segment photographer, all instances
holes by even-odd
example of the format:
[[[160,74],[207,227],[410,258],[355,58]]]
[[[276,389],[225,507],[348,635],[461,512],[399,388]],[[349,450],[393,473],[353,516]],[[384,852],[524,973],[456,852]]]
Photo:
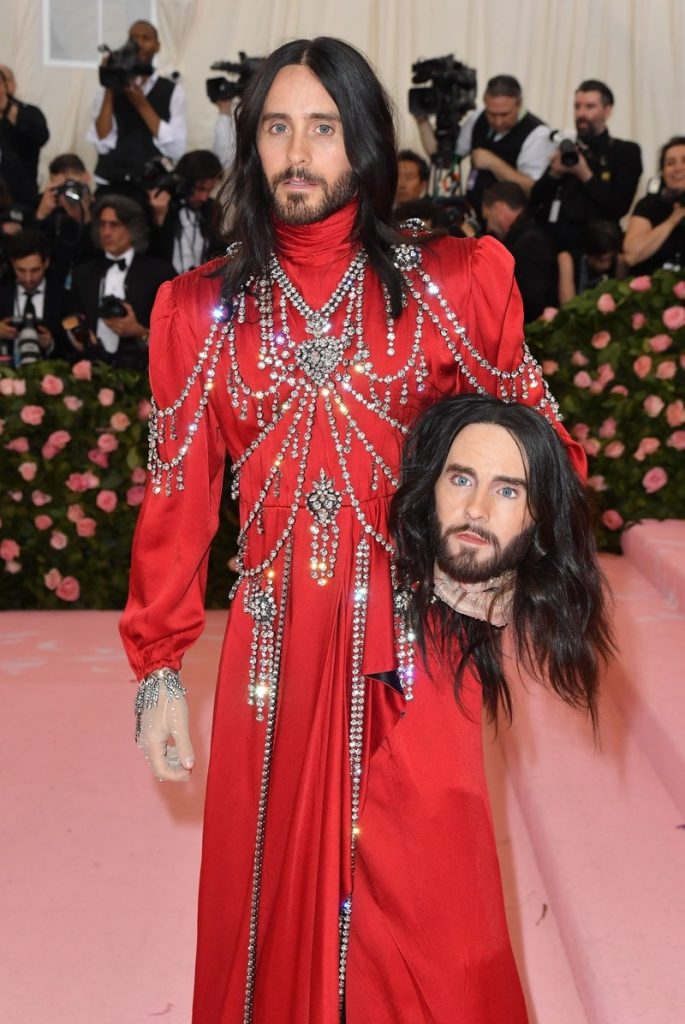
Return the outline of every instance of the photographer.
[[[673,270],[682,270],[685,266],[685,136],[673,136],[663,147],[660,154],[661,187],[658,194],[647,195],[637,203],[628,224],[624,245],[624,256],[634,275],[647,274],[661,267]]]
[[[66,358],[70,348],[61,326],[65,308],[64,292],[60,281],[48,274],[50,263],[48,243],[43,234],[36,229],[25,229],[12,236],[7,244],[7,252],[14,274],[15,281],[0,286],[0,347],[6,357],[10,352],[16,366],[42,358]],[[21,351],[12,353],[18,339]],[[20,345],[23,338],[27,345]]]
[[[430,169],[426,161],[411,149],[403,149],[398,152],[398,169],[397,186],[395,198],[395,206],[422,199],[426,196],[430,175]]]
[[[539,224],[546,225],[558,249],[578,253],[582,228],[591,221],[608,220],[618,223],[630,208],[642,171],[640,147],[635,143],[610,137],[606,125],[613,109],[614,95],[605,84],[596,80],[586,80],[580,84],[575,93],[574,105],[577,145],[567,141],[555,150],[546,173],[534,184],[530,201]]]
[[[49,132],[44,115],[38,107],[18,101],[15,95],[16,85],[13,73],[7,66],[0,65],[0,169],[14,202],[33,208],[38,194],[37,181],[37,169],[40,150],[49,139]]]
[[[94,257],[97,253],[90,230],[91,218],[91,205],[90,176],[82,160],[75,153],[65,153],[54,158],[49,166],[49,177],[47,185],[40,197],[35,214],[35,226],[44,232],[49,242],[52,254],[51,274],[62,281],[67,289],[71,284],[71,274],[74,266]]]
[[[185,98],[181,84],[158,75],[152,67],[152,60],[161,48],[156,28],[147,21],[136,21],[129,30],[129,44],[135,45],[136,51],[125,56],[127,60],[133,55],[134,72],[129,74],[122,68],[122,86],[100,86],[94,104],[94,117],[86,137],[96,148],[99,155],[95,170],[95,179],[98,184],[116,184],[138,175],[147,161],[164,157],[177,161],[186,149]],[[117,58],[121,65],[121,51],[106,58],[101,69],[101,74],[117,69]]]
[[[483,98],[484,109],[469,114],[461,124],[455,154],[460,158],[470,155],[471,169],[465,195],[480,218],[482,197],[485,189],[497,181],[513,181],[528,195],[535,181],[543,172],[548,162],[552,148],[549,138],[549,129],[539,118],[524,109],[522,90],[517,79],[509,75],[498,75],[488,81]],[[426,117],[416,117],[425,151],[431,156],[437,151],[437,141],[432,127]]]
[[[146,368],[150,315],[158,287],[175,276],[173,267],[164,262],[145,255],[148,239],[148,225],[145,213],[140,205],[128,197],[108,193],[96,203],[93,210],[93,231],[96,244],[103,252],[103,256],[76,267],[73,274],[72,307],[82,315],[91,334],[92,344],[84,346],[83,357],[93,360],[103,360],[121,368],[142,370]]]
[[[200,265],[213,256],[220,254],[224,249],[215,226],[216,204],[211,194],[221,179],[222,167],[217,157],[210,150],[195,150],[184,155],[178,163],[172,175],[167,175],[161,186],[148,191],[148,199],[154,220],[149,253],[173,264],[179,274]]]

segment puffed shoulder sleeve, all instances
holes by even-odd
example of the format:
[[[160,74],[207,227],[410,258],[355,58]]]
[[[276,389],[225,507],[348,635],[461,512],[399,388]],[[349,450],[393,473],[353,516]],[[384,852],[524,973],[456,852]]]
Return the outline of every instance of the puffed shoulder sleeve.
[[[535,409],[549,419],[566,446],[570,460],[581,477],[586,476],[587,462],[584,450],[568,433],[562,425],[557,403],[552,394],[539,366],[524,341],[522,300],[514,276],[514,259],[501,243],[489,236],[477,241],[472,251],[468,313],[471,336],[488,363],[477,370],[478,383],[504,400],[519,402]]]
[[[226,451],[210,401],[200,405],[204,394],[202,376],[196,372],[200,347],[189,322],[185,320],[176,300],[174,281],[162,284],[152,314],[150,340],[150,380],[154,402],[151,423],[151,453],[156,452],[156,472],[150,473],[134,536],[128,600],[119,626],[125,650],[137,679],[160,667],[179,668],[185,652],[201,633],[205,619],[204,604],[209,548],[217,527]],[[171,470],[160,477],[159,465],[168,465],[186,446],[187,450]]]

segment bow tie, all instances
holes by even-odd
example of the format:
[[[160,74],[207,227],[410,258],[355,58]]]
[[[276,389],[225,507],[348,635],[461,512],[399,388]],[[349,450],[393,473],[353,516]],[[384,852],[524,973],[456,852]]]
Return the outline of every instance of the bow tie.
[[[121,271],[126,271],[127,267],[127,261],[123,258],[118,259],[112,257],[106,256],[106,268],[109,269],[113,266],[117,266]]]

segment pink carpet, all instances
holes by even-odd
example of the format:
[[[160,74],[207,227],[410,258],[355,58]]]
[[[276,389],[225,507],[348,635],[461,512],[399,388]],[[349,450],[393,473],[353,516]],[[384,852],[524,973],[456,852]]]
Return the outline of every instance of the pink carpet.
[[[0,615],[0,680],[5,723],[3,847],[0,889],[0,1021],[14,1024],[136,1024],[157,1019],[186,1024],[190,1016],[201,815],[213,686],[224,615],[211,612],[204,636],[187,660],[184,676],[191,693],[198,764],[188,787],[158,784],[132,742],[134,686],[119,647],[115,613],[24,613]],[[520,692],[514,729],[488,739],[487,758],[510,926],[534,1024],[670,1024],[685,1019],[685,989],[680,979],[685,950],[685,800],[682,730],[685,714],[682,668],[685,616],[673,599],[685,575],[653,568],[673,546],[676,526],[644,538],[653,562],[608,557],[604,563],[616,594],[618,634],[623,651],[605,686],[602,750],[594,749],[586,727],[535,684]]]

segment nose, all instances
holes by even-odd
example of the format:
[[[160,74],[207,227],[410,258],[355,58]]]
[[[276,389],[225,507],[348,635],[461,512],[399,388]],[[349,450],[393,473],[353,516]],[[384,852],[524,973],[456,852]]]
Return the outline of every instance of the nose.
[[[290,137],[287,152],[288,162],[294,166],[306,164],[310,162],[311,151],[307,139],[305,130],[295,126]]]
[[[479,487],[474,487],[469,490],[468,498],[465,507],[465,512],[468,519],[472,521],[487,521],[489,518],[489,504],[487,496]]]

